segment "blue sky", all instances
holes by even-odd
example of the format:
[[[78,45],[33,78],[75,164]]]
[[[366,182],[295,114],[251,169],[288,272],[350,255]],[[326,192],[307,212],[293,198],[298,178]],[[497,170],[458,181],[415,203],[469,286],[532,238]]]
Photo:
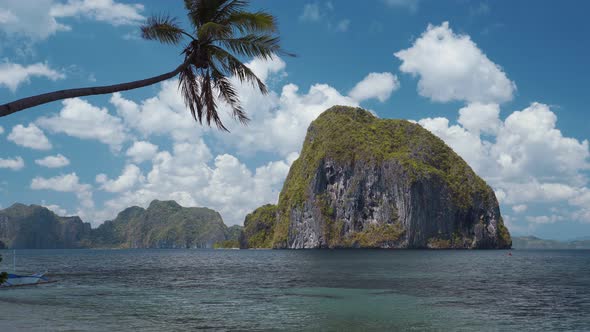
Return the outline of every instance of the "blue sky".
[[[248,86],[240,87],[241,99],[253,121],[246,129],[226,118],[232,132],[228,134],[193,124],[177,92],[175,80],[116,95],[90,97],[45,105],[0,119],[0,206],[6,207],[15,202],[46,205],[60,214],[77,214],[96,225],[130,205],[146,206],[153,199],[175,199],[184,205],[208,206],[220,211],[227,224],[242,224],[244,215],[263,203],[275,202],[291,162],[297,157],[308,123],[333,104],[361,105],[384,118],[414,119],[447,142],[494,188],[512,234],[531,234],[547,238],[567,239],[590,235],[590,162],[588,113],[585,94],[590,82],[590,48],[586,40],[590,25],[584,16],[590,6],[587,2],[517,1],[445,1],[371,0],[360,6],[354,1],[283,1],[255,0],[251,8],[267,10],[278,17],[284,48],[299,55],[295,58],[277,58],[271,62],[244,58],[272,89],[271,95],[261,96]],[[140,79],[171,70],[181,62],[180,49],[139,39],[138,26],[150,14],[167,13],[186,23],[181,1],[49,0],[30,1],[0,0],[0,100],[7,101],[51,90]]]

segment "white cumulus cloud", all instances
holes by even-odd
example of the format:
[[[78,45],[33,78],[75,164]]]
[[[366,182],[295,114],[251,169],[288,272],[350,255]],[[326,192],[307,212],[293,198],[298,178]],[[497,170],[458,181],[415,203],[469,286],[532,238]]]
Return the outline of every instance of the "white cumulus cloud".
[[[5,158],[0,158],[0,168],[6,169],[10,169],[14,171],[17,171],[23,168],[24,168],[25,164],[23,159],[21,158],[23,157],[17,156],[19,157],[3,159]]]
[[[391,73],[387,72],[382,73],[370,73],[361,81],[356,84],[354,88],[350,91],[349,96],[360,102],[368,99],[375,98],[384,103],[390,97],[392,92],[398,89],[400,85],[398,78]]]
[[[120,118],[110,115],[106,108],[100,108],[92,105],[86,101],[78,98],[68,99],[63,101],[63,107],[60,112],[55,115],[48,117],[41,117],[35,122],[40,126],[54,133],[62,133],[76,138],[97,140],[108,145],[115,151],[119,151],[122,145],[128,138],[127,130],[123,124]]]
[[[26,127],[20,124],[13,127],[12,132],[8,135],[7,139],[13,142],[18,145],[38,150],[48,150],[52,148],[52,145],[41,129],[39,129],[35,124],[31,123]]]
[[[126,152],[126,156],[130,157],[135,163],[141,163],[145,161],[151,160],[156,154],[158,150],[158,146],[146,141],[136,141]]]
[[[125,126],[139,132],[142,136],[147,137],[152,135],[165,136],[171,135],[176,139],[187,139],[191,137],[200,136],[203,130],[193,119],[185,105],[178,91],[178,80],[164,81],[161,86],[162,87],[157,96],[145,100],[139,104],[131,100],[125,99],[120,93],[116,93],[111,97],[110,102],[115,108],[119,116],[123,119]]]
[[[138,183],[144,181],[144,177],[140,169],[136,165],[130,164],[125,167],[122,173],[118,178],[114,180],[110,180],[105,174],[100,174],[96,176],[96,182],[101,184],[101,189],[110,192],[120,192],[131,189]]]
[[[49,13],[53,17],[57,18],[70,17],[82,17],[97,21],[104,22],[114,25],[125,25],[136,24],[146,18],[139,13],[144,10],[143,4],[127,4],[121,3],[111,0],[68,0],[68,3],[58,3],[53,6]]]
[[[54,156],[48,156],[44,158],[35,160],[35,163],[41,166],[43,166],[49,168],[59,168],[64,167],[70,164],[70,160],[61,154],[58,154]]]
[[[75,193],[82,206],[87,209],[93,208],[94,204],[92,192],[92,188],[90,185],[81,183],[79,178],[75,172],[71,173],[50,178],[38,177],[33,178],[31,182],[30,188],[34,190],[49,190],[61,192],[68,192]]]
[[[34,40],[41,40],[45,39],[59,31],[70,31],[70,27],[58,22],[50,13],[51,9],[54,4],[54,0],[37,0],[33,1],[11,0],[3,0],[0,4],[0,10],[2,11],[4,19],[0,21],[0,25],[2,33],[11,36],[25,37]]]
[[[285,76],[286,74],[284,71],[286,67],[286,63],[281,58],[274,55],[272,59],[266,59],[258,57],[254,59],[246,64],[254,73],[254,74],[264,82],[267,82],[269,76],[273,75],[280,74],[279,76]]]
[[[458,122],[466,129],[475,134],[483,133],[486,134],[496,134],[501,125],[501,121],[499,120],[500,108],[498,104],[490,104],[472,103],[460,109]]]
[[[112,0],[71,0],[65,1],[47,0],[24,1],[20,0],[1,0],[0,5],[0,29],[3,34],[16,37],[24,37],[33,41],[43,40],[61,31],[69,31],[73,28],[58,20],[66,18],[76,18],[102,22],[116,26],[121,25],[132,25],[137,24],[145,19],[141,14],[144,8],[142,4],[131,4],[123,3]]]
[[[32,77],[42,77],[54,81],[65,78],[65,74],[49,67],[46,63],[37,63],[25,66],[18,64],[8,62],[0,63],[0,86],[5,86],[14,93],[21,84],[29,82]]]
[[[414,43],[410,48],[396,52],[394,55],[402,61],[400,68],[402,72],[411,74],[419,77],[418,86],[419,94],[438,102],[446,102],[456,100],[461,101],[487,103],[501,103],[511,100],[516,89],[515,83],[509,80],[507,76],[498,65],[492,62],[477,46],[469,36],[456,34],[450,29],[448,21],[438,26],[429,25],[426,30]]]

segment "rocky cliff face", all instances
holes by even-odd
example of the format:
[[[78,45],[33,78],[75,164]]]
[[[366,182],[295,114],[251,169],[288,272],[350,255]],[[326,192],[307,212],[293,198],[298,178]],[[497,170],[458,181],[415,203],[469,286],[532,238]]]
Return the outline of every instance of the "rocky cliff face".
[[[19,249],[24,248],[41,248],[45,249],[66,248],[80,248],[86,245],[85,241],[91,233],[91,227],[89,223],[85,223],[77,217],[59,217],[45,207],[34,205],[27,206],[22,204],[15,204],[10,207],[0,211],[0,242],[2,242],[9,248]]]
[[[324,113],[310,125],[300,157],[292,166],[281,193],[276,212],[276,223],[272,228],[272,246],[276,248],[317,248],[358,247],[381,248],[509,248],[511,244],[510,236],[503,222],[494,192],[470,167],[441,140],[417,124],[402,120],[382,120],[359,108],[334,107]],[[265,231],[261,228],[258,233],[244,234],[244,243]]]

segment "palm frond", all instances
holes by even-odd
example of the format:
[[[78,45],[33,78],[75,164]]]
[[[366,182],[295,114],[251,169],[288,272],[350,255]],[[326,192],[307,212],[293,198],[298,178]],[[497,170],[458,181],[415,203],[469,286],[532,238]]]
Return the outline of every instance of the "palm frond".
[[[188,12],[188,16],[190,21],[196,29],[197,29],[205,23],[212,20],[208,19],[214,16],[218,8],[225,0],[185,0],[185,7]]]
[[[197,5],[199,1],[193,0],[184,0],[184,5],[186,10],[190,12],[190,11],[195,10]]]
[[[277,26],[276,19],[272,15],[262,11],[252,13],[252,12],[239,11],[229,15],[226,24],[236,28],[242,33],[259,33],[264,32],[271,33],[277,31]]]
[[[157,40],[164,43],[173,44],[178,44],[185,33],[179,26],[175,18],[167,16],[153,16],[148,18],[145,24],[141,26],[142,36],[144,39],[151,40]]]
[[[218,114],[217,109],[217,105],[214,94],[212,80],[209,71],[205,71],[202,76],[201,93],[201,98],[206,108],[206,117],[207,125],[211,126],[211,122],[215,123],[219,130],[229,131],[223,124]]]
[[[207,22],[200,27],[197,31],[198,39],[204,41],[214,39],[223,39],[228,38],[232,35],[232,31],[231,27],[217,23],[213,22]]]
[[[198,23],[196,20],[197,5],[199,1],[195,0],[184,0],[185,9],[188,11],[187,16],[189,20],[194,27],[197,27]]]
[[[262,94],[267,94],[268,92],[266,85],[254,74],[251,69],[230,53],[219,47],[212,46],[210,50],[212,57],[218,62],[225,72],[231,73],[236,77],[242,82],[247,81],[258,87]]]
[[[280,40],[279,37],[277,37],[265,34],[260,35],[254,34],[249,34],[238,38],[224,39],[219,40],[218,42],[235,53],[243,56],[254,57],[260,57],[264,59],[272,59],[274,55],[285,53],[281,48],[279,44]]]
[[[227,1],[222,1],[226,4],[219,7],[215,15],[211,20],[217,22],[226,21],[228,17],[235,13],[239,12],[246,8],[249,4],[249,0],[233,0]]]
[[[185,0],[185,6],[189,13],[188,15],[191,22],[197,30],[203,25],[209,22],[220,22],[226,19],[228,15],[229,15],[246,7],[249,1],[245,0]]]
[[[179,87],[184,100],[185,105],[190,109],[192,115],[195,120],[202,124],[203,104],[201,97],[199,80],[195,74],[192,66],[188,66],[185,70],[181,71],[179,77]]]
[[[229,79],[218,69],[214,66],[212,66],[212,76],[215,86],[219,92],[219,98],[224,100],[232,109],[232,115],[244,125],[248,123],[250,119],[247,116],[240,104],[239,98],[237,92],[234,87],[231,83]]]
[[[250,1],[247,0],[184,0],[189,18],[195,29],[193,39],[183,51],[186,57],[192,57],[191,65],[180,72],[179,85],[184,101],[195,120],[210,126],[214,124],[221,130],[227,131],[218,114],[219,100],[231,106],[232,116],[245,125],[249,120],[240,102],[237,90],[229,76],[235,77],[241,82],[249,82],[264,94],[268,93],[266,85],[237,57],[241,56],[271,59],[277,54],[288,54],[279,47],[279,38],[273,35],[277,30],[277,24],[274,16],[262,11],[248,13],[245,9]],[[155,23],[169,23],[158,21]]]

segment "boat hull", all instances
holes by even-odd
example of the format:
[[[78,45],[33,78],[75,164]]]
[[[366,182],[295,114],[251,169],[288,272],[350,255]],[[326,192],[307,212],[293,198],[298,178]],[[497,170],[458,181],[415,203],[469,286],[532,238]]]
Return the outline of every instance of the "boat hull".
[[[0,287],[6,287],[19,286],[32,285],[45,283],[50,281],[42,274],[28,275],[28,276],[12,274],[8,274],[8,278],[4,283],[0,285]]]

